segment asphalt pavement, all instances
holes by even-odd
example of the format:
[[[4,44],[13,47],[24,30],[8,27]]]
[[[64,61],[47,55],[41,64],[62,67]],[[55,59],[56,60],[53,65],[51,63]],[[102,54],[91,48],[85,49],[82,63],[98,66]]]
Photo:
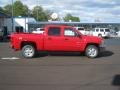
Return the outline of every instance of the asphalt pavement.
[[[52,53],[48,54],[48,53],[41,54],[41,53],[36,57],[32,59],[26,59],[21,56],[21,52],[19,51],[17,52],[13,50],[9,47],[9,42],[0,42],[0,90],[120,90],[120,39],[106,39],[106,50],[103,54],[102,52],[99,57],[94,59],[87,58],[87,57],[78,53],[71,53],[73,52],[67,53]]]

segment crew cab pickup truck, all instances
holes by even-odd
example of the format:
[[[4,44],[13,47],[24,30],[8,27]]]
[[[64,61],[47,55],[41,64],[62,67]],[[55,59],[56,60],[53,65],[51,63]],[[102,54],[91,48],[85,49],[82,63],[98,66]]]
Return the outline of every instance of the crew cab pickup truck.
[[[34,57],[37,52],[40,51],[52,51],[56,52],[60,51],[65,52],[63,51],[74,52],[78,52],[85,53],[86,56],[90,58],[94,58],[98,56],[102,50],[103,51],[105,49],[104,44],[104,40],[102,38],[93,36],[86,36],[82,35],[79,31],[74,28],[70,26],[60,25],[46,25],[44,29],[44,33],[43,34],[27,33],[23,33],[15,34],[15,33],[11,35],[11,47],[16,50],[21,50],[22,54],[25,58],[30,58]]]

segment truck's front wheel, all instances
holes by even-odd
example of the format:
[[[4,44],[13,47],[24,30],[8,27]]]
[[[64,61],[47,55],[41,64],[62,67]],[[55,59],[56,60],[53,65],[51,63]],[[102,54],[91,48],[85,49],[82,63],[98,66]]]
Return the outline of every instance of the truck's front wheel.
[[[90,45],[88,46],[87,47],[85,53],[87,57],[92,58],[93,58],[97,57],[99,52],[98,47],[97,47],[94,45]]]
[[[31,58],[35,56],[35,50],[34,46],[30,45],[25,45],[24,47],[23,45],[22,51],[22,55],[26,58]]]

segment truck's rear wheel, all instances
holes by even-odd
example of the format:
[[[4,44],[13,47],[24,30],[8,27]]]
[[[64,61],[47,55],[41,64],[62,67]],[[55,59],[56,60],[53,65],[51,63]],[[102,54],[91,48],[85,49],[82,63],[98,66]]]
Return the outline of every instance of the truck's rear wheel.
[[[33,45],[25,45],[24,47],[23,45],[22,51],[22,55],[26,58],[31,58],[35,56],[36,51]]]
[[[90,45],[88,46],[87,47],[85,53],[87,57],[92,58],[93,58],[97,57],[99,52],[98,47],[97,47],[94,45]]]

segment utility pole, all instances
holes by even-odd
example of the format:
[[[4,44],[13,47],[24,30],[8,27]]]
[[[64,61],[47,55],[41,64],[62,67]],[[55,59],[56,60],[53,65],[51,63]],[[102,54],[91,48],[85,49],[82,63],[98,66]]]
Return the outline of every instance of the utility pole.
[[[12,1],[12,16],[11,14],[12,18],[11,16],[12,24],[12,34],[14,31],[14,19],[13,16],[14,12],[13,8],[14,10],[13,4],[13,0]]]
[[[39,10],[38,12],[39,8],[39,0],[37,0],[37,22],[38,20]]]

